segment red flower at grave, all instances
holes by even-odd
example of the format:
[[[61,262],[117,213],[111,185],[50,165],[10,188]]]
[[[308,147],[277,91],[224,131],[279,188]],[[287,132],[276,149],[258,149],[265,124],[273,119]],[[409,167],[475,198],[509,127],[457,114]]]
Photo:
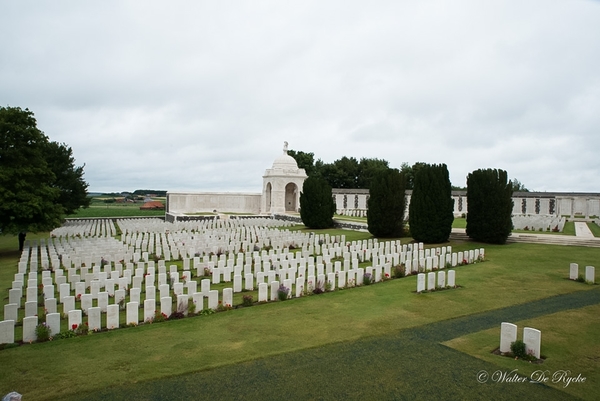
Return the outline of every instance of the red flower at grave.
[[[385,273],[385,278],[389,278],[391,276],[387,273]]]
[[[78,325],[76,324],[72,324],[72,329],[73,331],[77,329]]]

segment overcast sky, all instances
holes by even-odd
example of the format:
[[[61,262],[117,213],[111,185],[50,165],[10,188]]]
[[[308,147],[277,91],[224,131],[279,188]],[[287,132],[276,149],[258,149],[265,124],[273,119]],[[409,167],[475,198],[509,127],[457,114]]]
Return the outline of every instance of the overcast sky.
[[[71,145],[78,165],[85,164],[85,178],[93,192],[145,189],[261,192],[262,176],[288,140],[290,149],[312,152],[327,164],[344,156],[387,159],[397,169],[405,162],[447,163],[453,185],[465,186],[467,173],[479,168],[501,168],[532,190],[600,192],[600,2],[579,0],[549,1],[324,1],[18,1],[0,1],[0,103],[29,109],[35,113],[39,127],[52,140]]]

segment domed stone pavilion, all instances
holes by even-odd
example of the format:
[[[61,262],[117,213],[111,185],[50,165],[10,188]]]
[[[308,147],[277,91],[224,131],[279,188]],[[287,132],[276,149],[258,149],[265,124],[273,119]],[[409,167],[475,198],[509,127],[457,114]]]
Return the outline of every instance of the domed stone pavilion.
[[[299,207],[299,195],[304,181],[307,177],[305,170],[299,168],[295,159],[287,154],[288,148],[288,143],[284,142],[283,154],[274,160],[271,170],[267,169],[263,177],[263,183],[262,202],[261,209],[263,213],[271,214],[276,213],[297,212]]]

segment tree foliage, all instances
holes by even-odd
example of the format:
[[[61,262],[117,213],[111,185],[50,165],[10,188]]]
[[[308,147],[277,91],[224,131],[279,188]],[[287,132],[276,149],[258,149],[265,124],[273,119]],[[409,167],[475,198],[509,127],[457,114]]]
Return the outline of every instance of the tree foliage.
[[[514,178],[511,181],[512,188],[513,192],[530,192],[529,189],[526,188],[523,183],[521,183],[518,179]]]
[[[512,216],[513,203],[512,196],[513,190],[506,171],[495,169],[480,169],[469,174],[467,178],[467,199],[468,207],[466,232],[468,236],[477,241],[489,243],[504,244],[512,229]]]
[[[27,109],[23,110],[17,107],[0,107],[0,230],[4,233],[32,232],[47,231],[60,225],[65,214],[73,214],[79,207],[89,205],[90,200],[87,196],[87,184],[83,179],[83,167],[75,167],[71,147],[51,141],[38,128],[33,113]]]
[[[319,159],[315,161],[314,154],[301,151],[288,150],[288,155],[292,156],[298,164],[298,168],[304,168],[308,176],[321,177],[333,188],[362,189],[368,189],[372,178],[376,172],[389,169],[389,164],[386,160],[374,158],[361,158],[360,161],[353,157],[343,157],[331,163],[324,163]]]
[[[405,176],[395,169],[380,170],[374,175],[372,180],[369,193],[367,219],[369,232],[376,237],[401,237],[404,231],[404,217],[406,204],[405,195]]]
[[[310,228],[317,229],[329,228],[333,227],[333,216],[335,212],[336,206],[332,196],[332,190],[325,180],[319,177],[309,176],[304,182],[300,197],[300,215],[305,226]]]
[[[410,233],[414,240],[427,243],[440,243],[448,241],[452,228],[454,203],[451,192],[451,185],[446,164],[433,165],[423,164],[418,170],[414,178],[413,190],[409,207],[409,219]]]

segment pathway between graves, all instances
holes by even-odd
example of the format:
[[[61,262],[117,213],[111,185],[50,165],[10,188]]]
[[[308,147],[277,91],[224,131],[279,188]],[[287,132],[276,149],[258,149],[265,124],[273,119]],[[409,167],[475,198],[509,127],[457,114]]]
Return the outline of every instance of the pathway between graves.
[[[578,237],[587,238],[594,238],[594,236],[592,232],[588,226],[586,222],[574,222],[576,236]]]
[[[570,395],[541,384],[493,383],[481,384],[475,379],[480,370],[494,371],[499,369],[494,365],[446,347],[440,343],[460,336],[498,326],[504,321],[516,322],[553,313],[600,303],[600,288],[554,297],[501,309],[448,320],[397,332],[393,334],[362,339],[354,342],[340,343],[289,353],[216,369],[149,382],[139,383],[105,389],[90,395],[79,395],[72,399],[105,400],[267,400],[276,399],[299,400],[346,400],[435,399],[454,400],[477,399],[512,400],[517,399],[540,400],[572,400]]]

